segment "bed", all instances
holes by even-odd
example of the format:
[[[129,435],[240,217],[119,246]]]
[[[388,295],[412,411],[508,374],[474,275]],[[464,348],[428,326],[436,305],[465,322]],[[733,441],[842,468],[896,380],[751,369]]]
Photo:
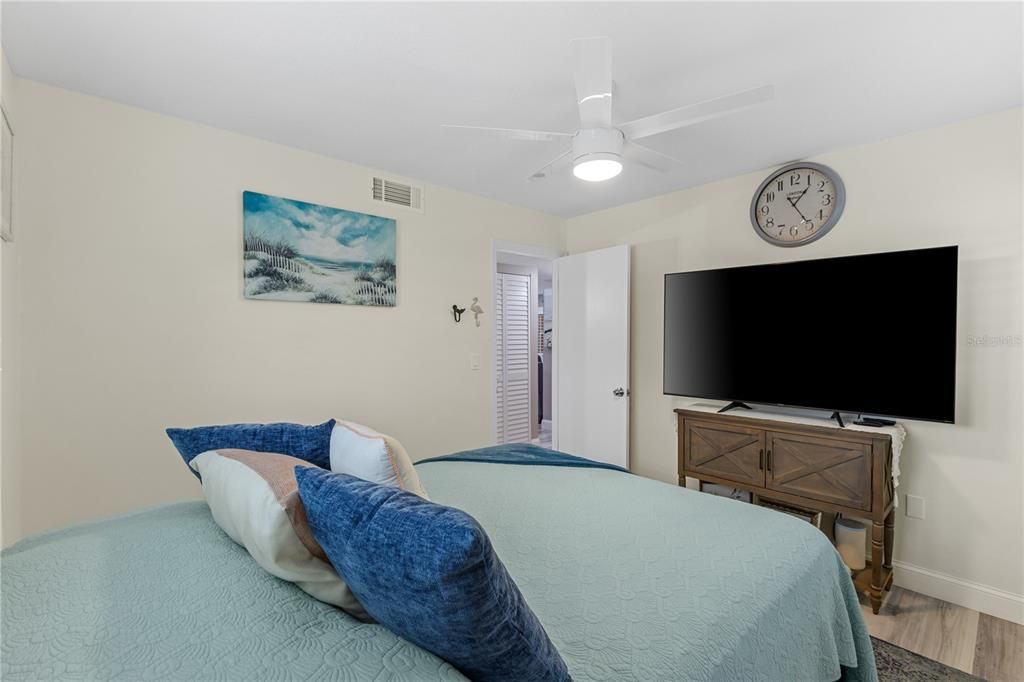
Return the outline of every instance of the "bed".
[[[502,449],[421,463],[416,468],[432,499],[472,513],[488,532],[496,550],[564,658],[574,680],[876,680],[874,658],[853,587],[840,558],[824,536],[809,524],[773,511],[683,489],[623,472],[563,460],[558,467]],[[184,502],[26,538],[2,553],[2,679],[190,679],[463,680],[457,669],[378,625],[362,623],[266,573],[216,526],[204,502]]]

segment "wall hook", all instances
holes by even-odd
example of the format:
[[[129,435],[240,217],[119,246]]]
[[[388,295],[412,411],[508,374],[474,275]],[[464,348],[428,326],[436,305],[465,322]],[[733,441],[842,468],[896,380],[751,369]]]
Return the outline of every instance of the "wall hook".
[[[478,303],[478,298],[474,296],[472,305],[470,306],[470,310],[473,312],[476,325],[478,328],[480,325],[480,321],[479,316],[485,312]]]
[[[461,322],[461,315],[465,312],[466,308],[459,308],[456,304],[452,304],[452,312],[455,322],[457,323]]]

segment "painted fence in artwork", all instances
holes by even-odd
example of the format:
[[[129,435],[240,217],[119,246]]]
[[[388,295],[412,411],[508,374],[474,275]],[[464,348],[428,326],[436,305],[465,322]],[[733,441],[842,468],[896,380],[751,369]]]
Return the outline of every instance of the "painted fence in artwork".
[[[247,257],[253,256],[266,263],[276,268],[295,273],[301,273],[304,269],[302,265],[293,259],[283,256],[260,251],[246,250],[244,255]]]
[[[383,283],[374,283],[364,282],[358,288],[355,295],[363,305],[384,306],[394,306],[396,303],[396,298],[397,292],[395,283],[391,282]]]
[[[286,243],[270,241],[259,236],[246,234],[243,239],[245,252],[258,257],[274,267],[291,272],[297,273],[302,272],[303,268],[301,264],[294,260],[296,254],[293,248]]]
[[[299,273],[303,271],[302,266],[293,259],[278,255],[256,252],[263,260],[274,267],[294,273]]]

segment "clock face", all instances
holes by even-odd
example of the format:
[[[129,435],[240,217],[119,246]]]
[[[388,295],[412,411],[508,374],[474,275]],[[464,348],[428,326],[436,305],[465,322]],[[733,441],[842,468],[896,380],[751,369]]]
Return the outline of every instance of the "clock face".
[[[825,166],[805,162],[791,164],[777,171],[760,186],[751,203],[751,219],[758,234],[771,243],[782,246],[795,246],[811,242],[823,236],[839,219],[845,200],[844,186],[836,173]]]

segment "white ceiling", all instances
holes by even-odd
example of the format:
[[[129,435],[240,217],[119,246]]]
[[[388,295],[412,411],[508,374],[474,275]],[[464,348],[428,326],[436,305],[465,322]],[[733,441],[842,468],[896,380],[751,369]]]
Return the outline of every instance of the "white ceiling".
[[[1021,105],[1022,96],[1022,4],[863,3],[493,4],[39,3],[3,2],[3,42],[10,65],[19,76],[309,150],[394,173],[565,216],[573,216],[819,153]],[[537,182],[527,177],[561,150],[557,142],[536,143],[484,138],[440,129],[442,123],[573,131],[578,127],[568,45],[571,38],[606,34],[614,40],[615,120],[619,122],[764,84],[776,84],[775,102],[725,118],[646,139],[645,144],[689,162],[669,175],[630,166],[615,180],[594,185],[565,174]]]

